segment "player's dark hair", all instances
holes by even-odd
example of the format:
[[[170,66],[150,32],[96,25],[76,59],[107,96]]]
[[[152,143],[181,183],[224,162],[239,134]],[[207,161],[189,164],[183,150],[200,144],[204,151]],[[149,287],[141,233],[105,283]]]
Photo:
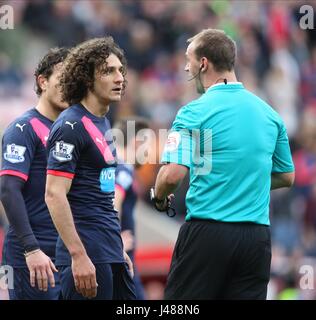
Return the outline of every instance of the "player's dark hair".
[[[228,71],[232,71],[234,67],[236,56],[236,44],[224,31],[216,29],[205,29],[193,37],[187,40],[188,43],[195,42],[196,44],[195,50],[195,54],[198,59],[205,57],[213,64],[215,71],[220,72]]]
[[[70,105],[78,103],[87,95],[88,91],[93,89],[95,80],[95,71],[102,73],[106,72],[107,66],[106,59],[112,54],[116,55],[122,64],[123,65],[123,69],[122,73],[124,78],[123,89],[124,90],[126,86],[126,78],[127,62],[125,58],[123,50],[115,43],[112,37],[108,36],[103,38],[97,38],[86,41],[73,48],[65,61],[63,70],[60,81],[62,95],[62,99]]]
[[[113,128],[114,129],[118,129],[122,132],[124,140],[122,141],[123,143],[122,147],[126,147],[132,138],[135,138],[128,135],[128,122],[131,122],[130,121],[135,123],[135,135],[138,135],[137,134],[140,130],[147,129],[150,127],[149,123],[145,118],[137,116],[129,116],[131,117],[127,117],[121,118],[114,123]],[[121,141],[117,140],[116,143],[121,145]]]
[[[55,65],[59,64],[59,63],[64,61],[67,56],[69,52],[69,49],[63,48],[64,47],[60,48],[55,47],[57,48],[51,48],[48,52],[40,61],[34,73],[35,79],[35,91],[38,96],[42,95],[42,90],[38,82],[38,76],[41,75],[47,79],[47,81],[52,74],[54,70]]]

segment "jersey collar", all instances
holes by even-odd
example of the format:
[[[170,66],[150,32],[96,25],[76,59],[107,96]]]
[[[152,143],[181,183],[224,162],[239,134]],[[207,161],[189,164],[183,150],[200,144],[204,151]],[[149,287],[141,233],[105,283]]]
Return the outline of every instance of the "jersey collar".
[[[208,88],[206,92],[208,92],[217,89],[237,89],[244,88],[242,82],[228,82],[227,84],[223,83],[218,83],[213,85]]]

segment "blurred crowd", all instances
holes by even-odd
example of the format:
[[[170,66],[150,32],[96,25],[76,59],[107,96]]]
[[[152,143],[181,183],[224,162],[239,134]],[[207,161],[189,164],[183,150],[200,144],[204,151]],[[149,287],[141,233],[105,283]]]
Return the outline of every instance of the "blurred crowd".
[[[0,1],[0,6],[6,3],[14,7],[14,30],[0,30],[0,134],[11,120],[36,103],[33,72],[38,60],[50,47],[59,46],[70,47],[88,38],[111,35],[124,50],[128,61],[128,86],[123,100],[111,108],[110,117],[111,121],[123,116],[138,114],[150,119],[153,129],[169,128],[179,108],[196,97],[193,81],[189,82],[184,70],[186,39],[205,28],[222,28],[236,41],[238,49],[237,78],[250,90],[270,103],[285,121],[289,136],[296,169],[296,185],[289,190],[281,189],[271,193],[271,217],[273,246],[272,275],[269,291],[269,299],[316,299],[316,290],[303,290],[300,286],[300,268],[304,265],[310,265],[316,273],[316,31],[300,29],[300,8],[304,3],[313,6],[316,14],[316,1],[267,1],[199,0],[195,1],[175,0],[119,0],[115,1],[59,0],[54,1],[40,0],[20,1]],[[153,183],[158,166],[146,165],[138,174],[140,193],[146,199],[148,187]],[[183,220],[185,187],[178,192],[176,207],[179,213],[178,217]]]

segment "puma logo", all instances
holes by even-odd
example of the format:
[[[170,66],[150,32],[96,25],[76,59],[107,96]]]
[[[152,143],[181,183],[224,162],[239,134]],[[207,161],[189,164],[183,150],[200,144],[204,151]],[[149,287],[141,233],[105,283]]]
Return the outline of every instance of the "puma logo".
[[[21,130],[21,132],[23,132],[23,128],[26,124],[21,125],[18,123],[17,122],[15,126]]]
[[[97,137],[96,138],[96,142],[99,143],[103,146],[103,141]]]
[[[72,123],[68,121],[66,121],[65,124],[71,126],[72,130],[74,129],[74,126],[77,122]]]

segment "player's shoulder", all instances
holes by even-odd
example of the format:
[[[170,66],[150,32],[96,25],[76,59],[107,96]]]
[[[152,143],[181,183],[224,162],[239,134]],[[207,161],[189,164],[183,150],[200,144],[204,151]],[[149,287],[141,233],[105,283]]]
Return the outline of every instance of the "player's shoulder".
[[[26,124],[28,123],[36,116],[35,109],[30,109],[28,110],[19,116],[12,120],[8,126],[8,128],[13,127],[15,127],[16,124]]]
[[[55,130],[59,128],[69,129],[73,131],[74,130],[80,127],[81,123],[82,115],[82,113],[78,105],[73,105],[68,108],[61,113],[56,120],[53,125],[52,130]]]
[[[14,119],[7,127],[4,133],[4,135],[11,134],[15,134],[33,132],[32,120],[37,118],[37,114],[35,109],[34,108],[28,110],[21,115]]]
[[[50,148],[57,143],[61,142],[65,145],[68,144],[68,151],[75,145],[79,147],[85,143],[86,135],[84,134],[82,122],[81,123],[82,114],[79,109],[77,105],[73,105],[68,108],[62,112],[53,124],[50,131],[48,141],[48,148]]]
[[[78,104],[76,104],[71,106],[62,112],[59,116],[56,121],[57,122],[67,121],[67,120],[71,121],[76,120],[74,121],[79,121],[82,119],[83,115],[82,109],[80,108]]]

